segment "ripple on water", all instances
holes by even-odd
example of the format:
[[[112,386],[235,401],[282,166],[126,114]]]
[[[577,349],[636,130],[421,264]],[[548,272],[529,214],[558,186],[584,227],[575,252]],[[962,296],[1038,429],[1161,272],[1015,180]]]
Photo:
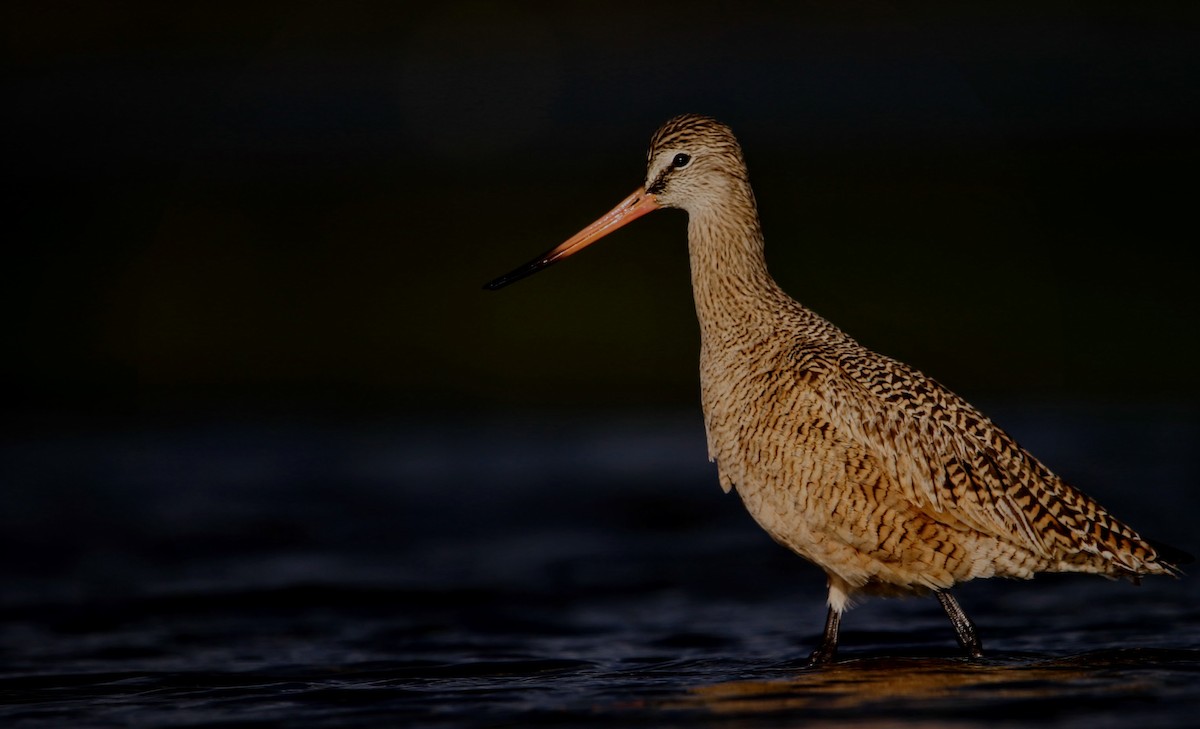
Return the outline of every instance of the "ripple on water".
[[[965,659],[879,657],[843,661],[827,667],[802,669],[791,676],[731,681],[693,688],[684,696],[663,705],[667,709],[708,712],[717,715],[754,716],[799,713],[826,717],[985,716],[997,721],[1042,721],[1071,712],[1100,713],[1128,705],[1186,696],[1194,698],[1197,676],[1200,672],[1200,650],[1108,649],[1055,658],[1008,655],[973,661]]]

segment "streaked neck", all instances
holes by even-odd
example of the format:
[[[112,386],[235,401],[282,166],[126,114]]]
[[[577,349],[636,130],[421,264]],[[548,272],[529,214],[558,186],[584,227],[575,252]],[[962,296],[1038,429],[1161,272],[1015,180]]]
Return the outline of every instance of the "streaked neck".
[[[772,327],[777,314],[796,305],[780,288],[768,272],[764,252],[764,240],[752,193],[746,190],[689,215],[688,235],[693,292],[702,335],[708,342],[748,328]]]

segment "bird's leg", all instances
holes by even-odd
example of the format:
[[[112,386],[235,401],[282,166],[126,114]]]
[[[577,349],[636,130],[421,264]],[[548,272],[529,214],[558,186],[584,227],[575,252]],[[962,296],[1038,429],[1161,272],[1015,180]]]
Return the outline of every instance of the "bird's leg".
[[[982,646],[973,623],[967,616],[953,596],[948,591],[939,591],[935,594],[950,619],[955,631],[958,642],[970,658],[979,658],[983,656]]]
[[[822,642],[810,657],[810,665],[820,665],[832,662],[836,655],[838,644],[838,639],[841,611],[830,607],[828,611]]]

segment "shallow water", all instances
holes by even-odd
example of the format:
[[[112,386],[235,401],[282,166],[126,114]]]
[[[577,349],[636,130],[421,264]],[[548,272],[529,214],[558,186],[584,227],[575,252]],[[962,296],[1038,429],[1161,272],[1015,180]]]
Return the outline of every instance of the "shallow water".
[[[1049,576],[1029,582],[980,581],[959,588],[960,601],[979,627],[988,656],[979,662],[960,659],[950,626],[934,599],[871,601],[850,612],[843,623],[841,663],[819,670],[803,665],[824,623],[821,573],[770,542],[715,482],[697,417],[575,420],[558,415],[512,420],[370,424],[229,422],[9,437],[1,449],[7,504],[0,518],[8,566],[0,601],[0,724],[16,727],[103,726],[760,726],[790,725],[1144,727],[1193,726],[1200,707],[1200,591],[1195,578],[1148,580],[1140,587],[1081,576]],[[1196,420],[1188,410],[1014,409],[999,420],[1033,451],[1147,534],[1197,552],[1188,518],[1200,505]]]

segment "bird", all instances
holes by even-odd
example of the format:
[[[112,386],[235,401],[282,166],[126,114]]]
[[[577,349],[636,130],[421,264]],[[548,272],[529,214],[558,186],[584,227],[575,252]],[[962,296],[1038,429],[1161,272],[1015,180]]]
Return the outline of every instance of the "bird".
[[[700,389],[708,451],[724,492],[736,491],[752,518],[776,541],[824,571],[828,589],[826,621],[820,642],[807,660],[816,667],[836,660],[842,615],[854,602],[868,597],[936,596],[951,622],[959,646],[970,659],[984,656],[978,631],[950,591],[958,584],[981,578],[1029,579],[1039,573],[1076,572],[1139,582],[1142,575],[1182,576],[1179,565],[1191,560],[1186,553],[1143,538],[1090,497],[1064,481],[971,404],[919,370],[870,349],[783,291],[767,270],[763,234],[742,148],[730,127],[707,115],[686,114],[670,119],[651,136],[644,183],[604,215],[556,247],[484,285],[498,290],[568,257],[643,215],[665,207],[685,210],[693,295],[700,332]]]

